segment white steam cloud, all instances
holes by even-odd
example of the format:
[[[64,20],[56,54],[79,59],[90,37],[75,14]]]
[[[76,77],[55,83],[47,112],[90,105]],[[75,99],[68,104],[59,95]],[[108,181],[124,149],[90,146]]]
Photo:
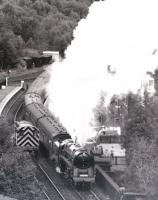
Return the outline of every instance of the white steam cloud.
[[[93,109],[97,104],[101,91],[105,91],[107,95],[107,104],[112,95],[126,93],[129,91],[136,92],[140,87],[142,78],[147,71],[152,71],[157,67],[158,61],[158,53],[153,53],[155,49],[158,49],[158,23],[157,0],[109,0],[96,2],[91,6],[89,16],[85,19],[81,20],[78,26],[74,32],[74,39],[66,52],[66,59],[61,63],[52,64],[51,80],[48,86],[49,100],[50,98],[49,108],[61,121],[73,138],[77,135],[78,141],[82,142],[94,134],[90,127],[90,123],[93,119]],[[108,67],[111,71],[111,68],[113,73],[108,73]]]

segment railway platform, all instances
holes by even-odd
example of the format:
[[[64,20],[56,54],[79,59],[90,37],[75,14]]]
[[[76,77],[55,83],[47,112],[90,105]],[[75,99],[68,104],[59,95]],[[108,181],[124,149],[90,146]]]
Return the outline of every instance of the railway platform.
[[[6,89],[0,89],[0,117],[1,115],[1,114],[4,108],[12,97],[19,91],[21,90],[21,89],[20,85],[19,87],[13,86],[8,86],[6,87],[4,88]]]

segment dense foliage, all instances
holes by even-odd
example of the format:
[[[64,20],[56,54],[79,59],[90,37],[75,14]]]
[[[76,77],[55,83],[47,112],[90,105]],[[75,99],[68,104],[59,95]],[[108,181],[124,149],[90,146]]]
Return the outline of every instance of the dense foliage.
[[[122,144],[126,151],[126,158],[128,167],[124,175],[120,177],[118,181],[122,183],[121,185],[133,190],[146,193],[146,200],[158,200],[157,184],[158,186],[158,122],[158,97],[156,96],[150,97],[146,92],[143,97],[139,96],[141,95],[129,93],[126,97],[121,98],[116,96],[113,97],[109,106],[105,108],[105,99],[103,95],[102,95],[98,104],[94,110],[95,118],[97,125],[114,126],[120,125],[122,129]]]
[[[8,123],[8,122],[1,118],[0,119],[0,155],[7,151],[7,150],[9,147],[11,142],[10,137],[11,139],[11,128]]]
[[[7,122],[2,119],[0,119],[0,171],[0,194],[1,194],[15,198],[21,200],[32,200],[36,199],[37,200],[41,200],[41,199],[45,200],[45,197],[41,190],[42,186],[43,185],[38,185],[35,179],[36,169],[36,167],[32,160],[30,156],[27,152],[23,152],[20,148],[16,148],[12,143],[12,133],[11,128],[8,124]]]
[[[158,156],[157,158],[158,150],[158,108],[157,97],[150,97],[146,93],[143,99],[137,95],[129,94],[127,98],[128,98],[128,113],[126,117],[125,123],[124,138],[124,142],[123,144],[126,149],[127,162],[129,167],[126,173],[126,184],[145,192],[146,192],[148,200],[152,199],[154,200],[158,199],[157,184],[158,186]]]
[[[58,50],[62,55],[64,51],[71,42],[73,38],[73,31],[80,19],[86,17],[88,13],[88,8],[92,1],[93,0],[1,0],[0,3],[0,65],[0,69],[5,69],[13,65],[17,61],[18,57],[22,54],[22,50],[26,48],[34,48],[40,50]]]
[[[29,154],[25,152],[25,153],[20,150],[19,150],[14,147],[15,148],[10,148],[7,152],[3,154],[0,160],[0,169],[1,167],[0,176],[0,193],[21,200],[25,199],[26,200],[37,199],[35,200],[45,199],[44,194],[40,191],[41,189],[42,188],[38,187],[36,181],[34,177],[35,176],[36,168],[34,164],[31,159]]]
[[[94,116],[94,123],[96,123],[91,125],[93,126],[99,126],[97,127],[104,126],[106,124],[107,124],[108,119],[107,108],[105,106],[105,95],[103,92],[100,96],[100,98],[97,105],[96,106],[93,110]]]
[[[115,95],[112,97],[110,102],[108,106],[108,104],[106,101],[106,93],[102,92],[100,96],[100,98],[97,105],[94,109],[93,111],[94,115],[95,126],[122,126],[122,123],[124,123],[123,117],[124,118],[127,112],[126,103],[126,99],[123,95],[120,97],[116,95]]]

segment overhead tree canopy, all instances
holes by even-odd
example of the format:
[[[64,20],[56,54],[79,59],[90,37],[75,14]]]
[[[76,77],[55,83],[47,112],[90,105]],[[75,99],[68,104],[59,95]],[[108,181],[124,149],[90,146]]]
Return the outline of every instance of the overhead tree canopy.
[[[0,3],[0,41],[1,47],[0,60],[1,60],[0,64],[3,69],[12,64],[15,59],[20,56],[20,52],[17,46],[17,41],[20,39],[23,44],[22,48],[32,48],[32,46],[39,50],[55,50],[60,52],[64,52],[67,47],[71,42],[73,38],[73,31],[80,19],[85,18],[88,13],[88,8],[92,1],[90,0],[50,0],[2,0]],[[6,34],[6,38],[2,37],[5,29]],[[9,39],[10,35],[12,39]],[[8,57],[10,59],[4,59]]]

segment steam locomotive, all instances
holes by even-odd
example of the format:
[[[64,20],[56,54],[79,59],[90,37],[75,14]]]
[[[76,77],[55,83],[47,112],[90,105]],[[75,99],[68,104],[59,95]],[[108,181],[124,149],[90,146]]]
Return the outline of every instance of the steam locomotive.
[[[33,125],[39,129],[40,133],[40,141],[41,145],[45,148],[49,156],[49,158],[55,162],[57,167],[58,172],[63,173],[64,177],[73,180],[74,184],[77,186],[83,185],[89,188],[91,184],[95,182],[95,174],[94,159],[93,155],[87,150],[83,148],[78,144],[74,143],[69,133],[65,129],[49,111],[43,105],[44,101],[43,88],[40,87],[48,81],[49,77],[48,73],[44,72],[35,80],[29,88],[25,95],[25,103],[26,119],[31,121]]]

